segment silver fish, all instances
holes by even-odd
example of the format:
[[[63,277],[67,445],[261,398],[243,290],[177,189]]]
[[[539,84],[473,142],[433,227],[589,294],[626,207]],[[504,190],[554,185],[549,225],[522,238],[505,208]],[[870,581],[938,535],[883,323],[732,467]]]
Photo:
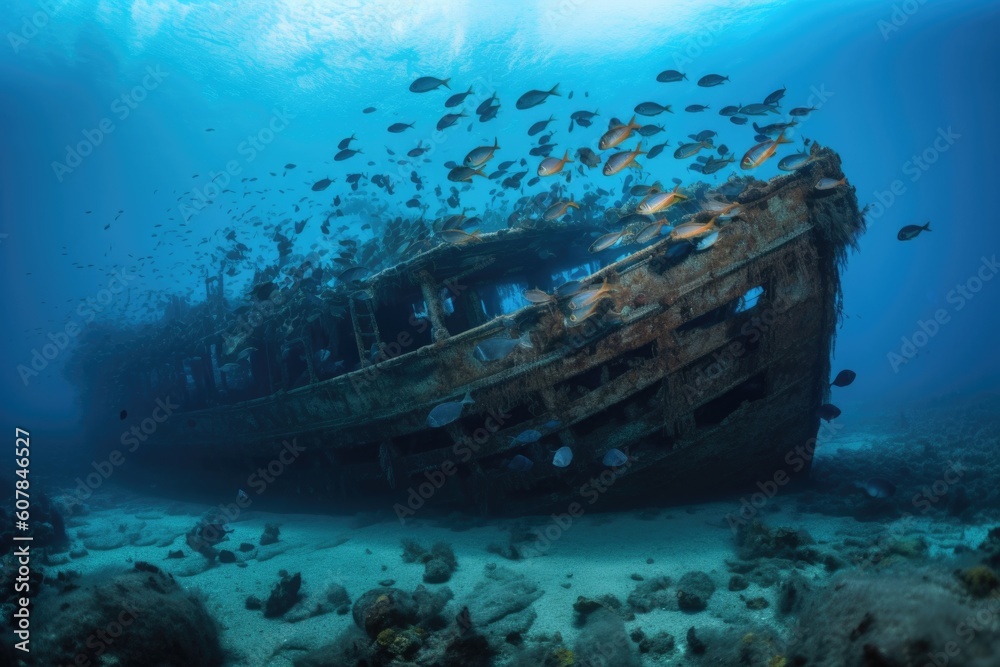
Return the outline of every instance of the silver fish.
[[[812,160],[812,156],[807,153],[798,153],[786,156],[781,159],[778,164],[778,169],[785,171],[793,171],[798,169],[807,164]]]
[[[673,156],[677,159],[686,159],[695,155],[704,148],[711,148],[712,144],[705,142],[695,142],[691,143],[683,144],[676,149]]]
[[[825,177],[820,179],[819,180],[814,187],[818,190],[830,190],[846,184],[846,177],[842,179],[836,179]]]
[[[589,251],[593,253],[599,252],[614,246],[621,240],[625,233],[624,231],[620,232],[615,232],[604,235],[597,239],[590,247]]]
[[[525,332],[520,338],[496,337],[487,339],[479,342],[474,349],[474,353],[475,358],[482,362],[488,362],[502,360],[509,356],[518,347],[531,349],[532,345],[529,332]]]
[[[526,472],[532,469],[534,464],[531,459],[521,454],[516,454],[507,465],[507,469],[518,472]]]
[[[635,239],[637,243],[643,244],[655,239],[664,233],[663,228],[666,224],[666,234],[673,230],[667,223],[666,218],[649,225],[638,234]]]
[[[603,465],[611,467],[618,467],[628,463],[628,456],[619,449],[611,449],[606,452],[602,460]]]
[[[573,453],[571,447],[565,446],[558,449],[554,454],[552,463],[556,467],[564,468],[569,466],[573,458]]]
[[[700,251],[708,249],[715,244],[719,237],[719,230],[715,230],[695,241],[695,250]]]
[[[575,280],[563,284],[556,289],[556,296],[560,298],[566,298],[571,297],[583,290],[586,285],[585,281]]]
[[[512,441],[521,444],[529,444],[538,441],[542,436],[541,432],[533,429],[527,429],[511,439]]]
[[[426,420],[428,426],[436,428],[444,426],[457,420],[461,415],[463,409],[466,404],[471,404],[475,402],[468,392],[461,401],[455,401],[443,403],[432,409]]]

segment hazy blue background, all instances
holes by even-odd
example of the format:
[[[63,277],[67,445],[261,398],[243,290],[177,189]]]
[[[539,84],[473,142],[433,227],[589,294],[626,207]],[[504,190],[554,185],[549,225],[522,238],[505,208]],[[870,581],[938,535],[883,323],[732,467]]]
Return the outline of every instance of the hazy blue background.
[[[167,218],[179,218],[174,195],[204,184],[231,159],[241,160],[244,176],[264,178],[290,161],[300,165],[260,207],[285,211],[321,176],[338,177],[325,202],[338,192],[347,171],[388,172],[384,145],[403,153],[421,138],[426,145],[449,92],[407,93],[408,83],[421,74],[451,77],[453,93],[474,85],[477,94],[498,91],[502,106],[498,119],[465,132],[468,121],[446,132],[424,169],[432,184],[445,181],[442,163],[497,135],[503,160],[528,156],[528,125],[553,113],[560,147],[594,146],[611,114],[626,119],[639,101],[671,102],[678,113],[665,119],[672,148],[646,165],[658,179],[692,177],[670,154],[682,135],[710,127],[740,156],[752,143],[752,133],[716,115],[721,105],[759,101],[782,84],[789,89],[782,109],[809,104],[814,91],[826,91],[822,106],[799,132],[838,151],[862,204],[872,202],[898,178],[906,191],[871,224],[844,277],[846,315],[837,343],[835,367],[851,367],[860,375],[854,387],[836,397],[846,414],[893,409],[940,396],[997,387],[1000,357],[995,348],[1000,279],[988,283],[960,312],[948,300],[948,293],[1000,249],[995,199],[1000,69],[1000,5],[993,1],[898,3],[884,2],[619,2],[511,3],[514,7],[450,0],[422,3],[397,1],[212,3],[162,0],[47,3],[17,0],[0,16],[0,175],[0,261],[5,285],[2,360],[4,422],[55,434],[75,424],[74,394],[58,372],[62,357],[25,387],[15,369],[70,319],[82,323],[78,304],[106,287],[111,270],[133,269],[132,305],[148,294],[203,292],[201,271],[190,248],[231,222],[223,209],[211,208],[192,219],[193,233],[185,237]],[[952,318],[912,362],[893,372],[886,357],[942,307]],[[58,181],[51,164],[107,116],[116,128],[77,169]],[[249,164],[238,150],[240,142],[266,125],[275,107],[294,115],[287,128]],[[124,120],[115,114],[114,99],[142,82],[149,66],[167,75]],[[961,135],[916,181],[906,162],[934,145],[939,129]],[[528,112],[516,111],[513,103],[524,91],[556,84],[575,99],[555,98]],[[338,140],[356,132],[366,154],[346,163],[331,162]],[[566,132],[570,112],[597,107],[601,114],[589,131]],[[930,221],[934,231],[906,244],[895,240],[900,226]],[[713,71],[731,76],[731,83],[715,89],[696,88],[696,78]],[[685,84],[659,84],[656,73],[675,66],[690,76]],[[25,23],[40,11],[48,23],[24,42]],[[407,135],[388,135],[384,127],[395,121],[418,123]],[[413,190],[406,185],[391,202],[393,215]],[[693,102],[713,107],[701,116],[680,111]],[[119,316],[124,297],[107,311]],[[776,174],[773,163],[758,176]]]

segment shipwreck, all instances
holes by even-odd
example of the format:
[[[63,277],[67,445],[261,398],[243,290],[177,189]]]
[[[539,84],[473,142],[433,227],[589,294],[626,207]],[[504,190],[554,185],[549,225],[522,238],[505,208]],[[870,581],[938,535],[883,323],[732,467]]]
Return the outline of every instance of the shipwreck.
[[[363,290],[328,302],[322,294],[302,300],[279,288],[237,308],[223,297],[221,276],[207,280],[205,302],[164,316],[163,321],[123,332],[95,330],[69,371],[80,386],[89,437],[105,452],[120,450],[130,466],[129,479],[166,480],[220,494],[266,491],[268,498],[308,498],[312,509],[366,506],[412,508],[425,505],[496,514],[566,510],[572,502],[604,508],[738,492],[785,470],[793,481],[804,479],[809,463],[793,461],[790,453],[813,442],[820,424],[817,409],[828,397],[830,359],[841,306],[839,272],[865,225],[852,187],[816,190],[819,178],[842,179],[840,158],[830,150],[813,145],[813,160],[799,171],[764,182],[745,177],[735,197],[739,214],[719,221],[719,239],[707,250],[665,234],[645,244],[625,242],[598,253],[590,252],[598,227],[556,223],[489,232],[477,242],[431,247],[363,279]],[[553,294],[573,275],[584,285],[607,285],[592,314],[573,323],[564,298],[533,304],[519,297],[526,288]],[[701,209],[708,186],[699,184],[687,203],[670,209],[670,216],[703,222],[712,215]],[[460,403],[455,420],[435,426],[428,414],[446,402]],[[145,420],[159,401],[170,408],[165,419]],[[127,405],[135,423],[107,419]],[[568,447],[569,465],[555,465],[553,453]]]

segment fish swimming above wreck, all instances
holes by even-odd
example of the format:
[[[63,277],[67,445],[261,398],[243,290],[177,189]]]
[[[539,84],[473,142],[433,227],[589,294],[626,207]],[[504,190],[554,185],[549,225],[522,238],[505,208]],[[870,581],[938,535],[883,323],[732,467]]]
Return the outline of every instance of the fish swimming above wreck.
[[[183,458],[204,471],[233,470],[270,457],[288,436],[305,445],[314,494],[362,502],[377,496],[393,497],[419,476],[454,460],[463,474],[435,495],[435,501],[499,513],[545,509],[571,496],[580,477],[610,466],[628,474],[633,483],[617,486],[608,504],[656,493],[668,497],[728,488],[770,470],[789,447],[816,432],[819,420],[832,418],[828,356],[837,312],[838,267],[865,227],[851,187],[816,191],[818,178],[843,179],[837,154],[814,144],[809,165],[768,182],[747,178],[718,187],[696,182],[665,192],[658,186],[634,188],[613,217],[628,226],[605,237],[606,211],[589,197],[577,197],[580,218],[544,219],[550,203],[540,198],[530,225],[479,232],[475,244],[435,236],[462,232],[466,213],[441,221],[444,231],[398,219],[381,237],[345,244],[333,271],[317,256],[283,269],[260,269],[251,282],[257,295],[245,305],[223,297],[224,272],[207,280],[205,301],[141,331],[104,331],[81,344],[88,353],[73,359],[78,373],[104,379],[89,400],[116,415],[123,396],[176,396],[182,417],[164,422],[134,458],[144,466],[163,467]],[[754,315],[780,303],[792,338],[761,337],[751,329]],[[729,371],[716,378],[705,372],[719,349],[737,345],[743,350]],[[633,213],[650,196],[662,219]],[[256,309],[262,316],[256,325],[239,324]],[[758,251],[748,256],[738,249],[750,238]],[[753,307],[743,306],[745,294],[760,292]],[[774,219],[775,207],[794,213]],[[489,227],[485,214],[473,225]],[[832,382],[846,387],[843,373]]]
[[[1000,607],[1000,356],[992,352],[1000,314],[1000,231],[985,206],[999,137],[989,111],[1000,106],[1000,2],[581,2],[239,2],[78,2],[10,1],[7,123],[0,253],[8,283],[5,407],[16,443],[0,524],[4,584],[18,571],[30,590],[0,594],[7,630],[0,666],[357,667],[903,667],[998,667],[1000,634],[986,631],[958,643],[962,622]]]
[[[705,126],[678,140],[673,163],[660,159],[651,175],[637,158],[662,154],[668,140],[646,149],[645,139],[665,129],[636,119],[670,115],[677,99],[622,103],[604,127],[600,105],[567,108],[572,135],[553,128],[557,113],[531,116],[534,107],[573,102],[556,87],[524,91],[512,105],[535,145],[519,150],[497,132],[463,142],[440,157],[424,138],[384,147],[389,169],[367,154],[379,153],[368,131],[341,132],[330,163],[358,163],[351,171],[313,175],[287,219],[263,220],[250,204],[219,236],[225,241],[207,256],[203,297],[194,302],[175,295],[155,322],[88,332],[69,366],[94,414],[118,414],[121,405],[170,395],[182,417],[161,423],[134,459],[150,469],[190,459],[202,475],[233,473],[274,453],[290,437],[306,446],[295,492],[364,503],[377,496],[394,497],[413,480],[452,461],[460,472],[434,500],[497,513],[541,509],[566,500],[585,475],[613,466],[635,483],[617,486],[612,503],[655,492],[663,497],[730,488],[765,471],[792,442],[805,440],[840,410],[828,403],[830,386],[845,387],[843,375],[830,384],[828,355],[838,314],[839,268],[865,226],[836,154],[805,139],[799,152],[781,157],[777,176],[769,181],[737,175],[737,168],[756,171],[790,143],[795,121],[753,126],[744,159],[718,141],[719,129]],[[507,96],[467,81],[449,95],[451,78],[421,76],[399,94],[437,108],[427,120],[409,106],[405,117],[379,123],[385,135],[403,138],[427,125],[460,136],[497,115]],[[729,76],[666,70],[656,80],[676,92],[723,87]],[[785,93],[783,87],[751,103],[722,105],[723,119],[776,114]],[[781,303],[791,334],[762,337],[752,330],[755,316]],[[721,349],[742,349],[726,372],[712,377],[706,370]],[[255,259],[246,223],[266,234]],[[681,103],[679,107],[706,116],[709,105]],[[309,167],[284,160],[286,178]],[[98,434],[108,426],[99,419],[89,426]]]

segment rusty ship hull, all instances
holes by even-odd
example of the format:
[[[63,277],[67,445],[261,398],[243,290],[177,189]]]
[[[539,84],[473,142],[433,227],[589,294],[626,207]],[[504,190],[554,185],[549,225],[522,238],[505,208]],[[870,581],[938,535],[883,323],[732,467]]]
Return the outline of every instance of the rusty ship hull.
[[[500,231],[475,244],[440,247],[372,278],[372,301],[351,305],[350,326],[361,364],[353,370],[324,381],[309,364],[309,383],[248,400],[192,408],[185,403],[128,455],[147,471],[183,466],[187,483],[246,486],[271,467],[269,495],[318,499],[320,506],[422,507],[425,503],[493,514],[565,510],[572,502],[604,508],[736,492],[785,473],[793,481],[804,479],[819,421],[815,409],[827,400],[831,353],[840,307],[839,270],[865,226],[852,187],[819,193],[813,186],[820,177],[841,178],[840,158],[830,150],[814,148],[814,162],[801,172],[749,185],[739,197],[742,213],[721,225],[718,241],[709,250],[676,256],[670,249],[688,242],[667,239],[622,250],[585,280],[612,288],[590,319],[571,327],[564,304],[533,304],[501,317],[469,316],[465,330],[452,333],[439,296],[448,289],[459,305],[486,304],[480,286],[486,277],[533,286],[546,278],[535,250],[548,242],[586,259],[586,242],[574,251],[571,240],[581,235],[574,229],[524,229]],[[429,318],[388,327],[371,308],[392,294],[409,290],[425,297]],[[475,346],[491,338],[513,338],[527,333],[532,343],[490,363],[477,358]],[[442,427],[428,426],[428,413],[442,403],[468,396],[459,419]],[[553,451],[569,446],[574,458],[568,467],[553,466]],[[611,468],[602,462],[611,448],[627,454],[628,462]],[[518,453],[534,462],[530,470],[510,463]],[[372,360],[364,357],[372,341],[384,353]]]

